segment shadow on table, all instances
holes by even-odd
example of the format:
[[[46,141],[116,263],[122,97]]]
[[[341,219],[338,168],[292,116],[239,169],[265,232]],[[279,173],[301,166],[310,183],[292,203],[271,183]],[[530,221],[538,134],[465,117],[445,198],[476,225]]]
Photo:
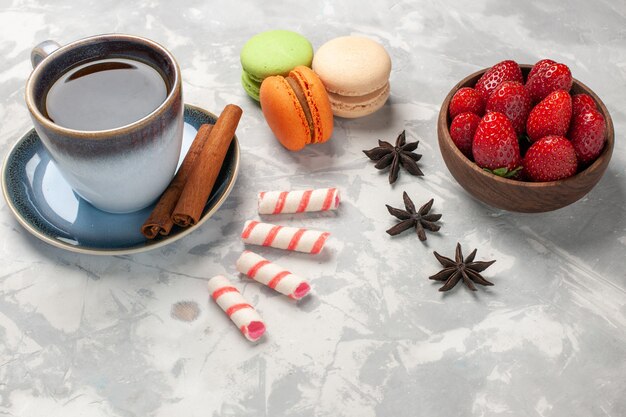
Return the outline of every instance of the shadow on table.
[[[618,174],[618,168],[610,166],[605,175],[591,192],[578,201],[568,206],[551,212],[541,213],[518,213],[505,211],[490,207],[473,198],[466,192],[472,212],[483,212],[487,216],[507,220],[519,229],[528,229],[537,235],[548,240],[562,248],[583,247],[591,247],[606,240],[608,236],[626,228],[626,184]]]

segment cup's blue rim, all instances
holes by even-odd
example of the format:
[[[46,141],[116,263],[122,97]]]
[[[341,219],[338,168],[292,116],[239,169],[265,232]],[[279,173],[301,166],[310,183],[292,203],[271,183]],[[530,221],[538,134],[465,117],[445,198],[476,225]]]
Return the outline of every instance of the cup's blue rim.
[[[153,240],[148,240],[143,244],[125,248],[105,249],[93,248],[73,245],[51,237],[43,233],[36,228],[21,215],[15,203],[10,197],[7,184],[8,168],[8,162],[24,139],[33,129],[31,128],[22,135],[11,147],[4,158],[0,180],[2,184],[2,193],[8,207],[18,221],[26,230],[39,239],[55,247],[78,253],[94,255],[120,255],[133,254],[150,251],[177,241],[197,229],[215,213],[227,199],[236,182],[240,166],[240,146],[237,136],[233,136],[234,150],[234,156],[233,175],[229,180],[223,193],[207,212],[203,214],[197,223],[175,234]],[[185,103],[185,108],[210,115],[217,120],[216,115],[200,107]]]
[[[149,124],[153,120],[170,108],[180,95],[182,85],[180,68],[175,58],[166,48],[154,41],[140,36],[115,33],[97,35],[77,40],[62,46],[54,51],[40,62],[32,71],[27,81],[25,91],[25,100],[30,113],[39,123],[48,129],[55,131],[59,134],[84,139],[99,140],[125,134]],[[155,49],[170,61],[175,69],[174,74],[174,81],[171,89],[163,103],[152,112],[144,117],[130,124],[111,129],[92,131],[85,131],[72,129],[61,126],[51,121],[42,114],[36,105],[33,93],[33,84],[41,75],[51,58],[79,46],[94,44],[104,40],[112,40],[132,42],[143,44]]]

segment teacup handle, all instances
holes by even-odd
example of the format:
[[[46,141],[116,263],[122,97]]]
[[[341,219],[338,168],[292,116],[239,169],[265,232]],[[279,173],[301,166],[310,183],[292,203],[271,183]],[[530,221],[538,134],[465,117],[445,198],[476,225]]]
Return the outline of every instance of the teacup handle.
[[[52,40],[47,40],[40,43],[32,49],[31,54],[31,62],[33,69],[44,59],[49,55],[56,50],[62,46],[60,44]]]

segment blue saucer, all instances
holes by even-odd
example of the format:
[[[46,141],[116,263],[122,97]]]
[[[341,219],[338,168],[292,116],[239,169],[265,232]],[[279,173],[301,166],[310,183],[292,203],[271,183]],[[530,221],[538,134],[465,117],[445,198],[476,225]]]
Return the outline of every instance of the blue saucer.
[[[141,226],[148,217],[154,205],[133,213],[123,214],[111,214],[97,209],[76,194],[63,178],[33,128],[15,144],[7,156],[2,170],[2,188],[5,199],[19,222],[30,232],[42,240],[55,246],[75,252],[105,255],[117,255],[146,251],[172,242],[186,235],[206,221],[224,202],[234,185],[239,167],[240,152],[237,137],[233,140],[201,218],[195,226],[183,229],[175,226],[169,235],[148,241],[140,232]],[[185,121],[183,142],[179,166],[187,152],[200,125],[207,123],[215,123],[217,117],[213,114],[195,106],[185,105]]]

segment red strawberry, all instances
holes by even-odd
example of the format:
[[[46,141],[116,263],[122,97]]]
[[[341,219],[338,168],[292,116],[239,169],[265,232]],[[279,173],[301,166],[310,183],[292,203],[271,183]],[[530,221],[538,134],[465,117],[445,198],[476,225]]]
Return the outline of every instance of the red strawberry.
[[[571,118],[572,108],[571,98],[568,92],[562,90],[558,90],[551,93],[531,110],[527,121],[526,130],[529,137],[534,142],[546,136],[554,135],[561,136],[565,136],[569,127]]]
[[[481,119],[478,115],[468,112],[459,114],[455,117],[450,126],[450,135],[453,141],[462,153],[469,158],[472,159],[472,143],[475,132],[479,124]]]
[[[548,59],[545,59],[538,61],[531,69],[527,77],[527,80],[531,78],[539,71],[543,71],[546,67],[556,63],[555,61]]]
[[[524,158],[523,163],[524,172],[530,180],[539,182],[554,181],[572,176],[577,172],[577,162],[575,150],[571,142],[564,137],[560,136],[547,136],[534,143],[528,150]]]
[[[490,112],[483,117],[479,124],[474,137],[472,150],[474,159],[478,166],[494,171],[503,168],[510,172],[516,170],[522,163],[517,137],[511,122],[504,114],[497,112]]]
[[[475,89],[468,87],[463,87],[455,93],[450,102],[449,111],[451,118],[456,117],[459,113],[472,112],[479,116],[483,115],[485,107],[485,103],[480,93]]]
[[[515,81],[523,83],[523,77],[519,65],[514,61],[510,60],[506,60],[495,65],[485,72],[476,84],[475,89],[479,91],[485,102],[487,101],[491,92],[503,81]]]
[[[584,94],[579,94],[572,96],[572,118],[575,118],[579,114],[585,112],[589,110],[596,110],[596,106],[595,102],[592,97],[588,95],[583,93]]]
[[[593,162],[600,154],[604,146],[606,139],[605,133],[606,125],[604,118],[597,110],[593,109],[579,114],[574,118],[568,135],[574,147],[578,161],[582,164],[587,164]]]
[[[513,81],[504,81],[491,94],[487,102],[486,111],[494,111],[499,112],[505,115],[510,119],[517,134],[524,133],[526,126],[526,121],[531,110],[531,100],[529,94],[521,83]]]
[[[572,85],[573,81],[570,69],[566,65],[549,60],[542,60],[535,65],[529,74],[526,85],[534,104],[540,101],[556,90],[562,90],[569,91]]]

